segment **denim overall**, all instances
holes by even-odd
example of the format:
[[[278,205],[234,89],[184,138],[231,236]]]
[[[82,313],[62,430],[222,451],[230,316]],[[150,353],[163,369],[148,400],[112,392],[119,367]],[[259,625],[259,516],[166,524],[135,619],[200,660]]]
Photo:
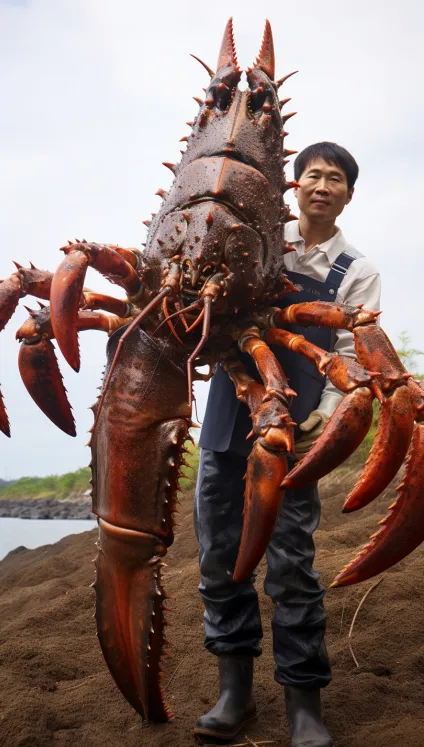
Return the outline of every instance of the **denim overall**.
[[[243,583],[234,583],[232,576],[239,547],[243,519],[244,483],[247,457],[252,447],[253,439],[245,440],[252,426],[248,408],[236,399],[234,384],[220,366],[213,378],[200,440],[201,452],[194,513],[196,535],[199,543],[199,558],[201,578],[199,589],[205,605],[204,622],[206,648],[215,654],[244,654],[256,656],[261,653],[262,628],[254,577]],[[313,534],[320,521],[320,505],[317,484],[313,483],[302,489],[286,491],[282,508],[266,553],[267,567],[264,588],[275,604],[272,626],[276,681],[280,684],[306,688],[325,687],[331,680],[330,666],[324,640],[326,617],[323,601],[324,591],[313,568],[314,552]],[[293,420],[300,424],[318,407],[325,381],[313,364],[297,353],[278,346],[271,346],[297,396],[293,400],[290,410]],[[354,258],[343,251],[333,264],[325,282],[316,281],[302,274],[287,271],[290,281],[301,287],[300,291],[289,294],[278,304],[282,308],[294,303],[309,301],[335,301],[340,284]],[[286,327],[327,351],[332,351],[334,334],[332,330],[314,327],[305,328],[294,324]],[[255,365],[248,355],[239,353],[250,375],[259,380]]]

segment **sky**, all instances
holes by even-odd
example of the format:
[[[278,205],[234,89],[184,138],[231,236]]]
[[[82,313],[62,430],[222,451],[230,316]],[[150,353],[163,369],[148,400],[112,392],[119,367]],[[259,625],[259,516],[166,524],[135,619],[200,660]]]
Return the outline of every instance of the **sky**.
[[[75,237],[139,248],[147,232],[142,222],[160,207],[156,189],[169,187],[172,175],[160,163],[179,160],[180,138],[189,132],[185,122],[193,118],[198,108],[192,97],[200,96],[209,79],[203,68],[188,55],[192,52],[214,67],[226,21],[233,14],[239,61],[244,68],[252,63],[259,50],[266,16],[272,22],[278,77],[297,69],[300,73],[286,81],[283,92],[298,115],[291,119],[286,147],[299,150],[312,142],[331,140],[345,146],[357,159],[361,170],[354,199],[338,221],[347,239],[382,272],[382,325],[396,345],[400,331],[407,329],[413,347],[424,350],[422,315],[423,242],[417,221],[424,208],[424,107],[422,79],[424,67],[424,5],[418,0],[345,2],[338,0],[248,3],[243,0],[214,0],[213,5],[185,0],[143,4],[133,0],[0,0],[0,279],[14,272],[13,260],[54,270],[62,259],[58,248]],[[80,334],[82,365],[78,375],[57,354],[75,416],[78,435],[73,439],[60,432],[38,409],[25,390],[17,369],[18,345],[14,335],[28,314],[20,307],[0,336],[0,381],[11,423],[12,439],[0,436],[0,478],[63,473],[89,464],[86,434],[93,421],[89,406],[94,402],[104,366],[106,336],[98,331]],[[94,290],[117,293],[102,277],[90,270],[85,283]],[[201,421],[207,394],[207,385],[197,387],[198,413]],[[34,298],[22,301],[35,308]]]

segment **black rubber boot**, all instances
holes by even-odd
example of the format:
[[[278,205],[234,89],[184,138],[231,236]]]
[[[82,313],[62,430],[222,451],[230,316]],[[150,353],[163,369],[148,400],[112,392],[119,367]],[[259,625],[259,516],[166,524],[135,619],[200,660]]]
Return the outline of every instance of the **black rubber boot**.
[[[307,690],[285,685],[285,697],[287,714],[291,732],[292,747],[332,747],[333,741],[329,733],[323,724],[321,720],[320,689]]]
[[[252,695],[253,677],[253,657],[241,655],[218,655],[220,697],[215,706],[206,714],[199,718],[194,729],[194,734],[201,739],[207,738],[225,742],[231,741],[246,723],[256,715],[256,705]]]

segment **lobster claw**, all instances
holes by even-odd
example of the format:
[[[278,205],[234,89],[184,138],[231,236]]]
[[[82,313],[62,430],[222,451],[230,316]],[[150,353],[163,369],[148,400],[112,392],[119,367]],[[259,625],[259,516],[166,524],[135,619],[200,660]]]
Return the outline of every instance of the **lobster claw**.
[[[383,572],[407,556],[424,541],[424,502],[422,494],[422,487],[424,479],[424,423],[415,424],[415,428],[408,454],[404,479],[397,489],[399,494],[397,499],[389,508],[391,513],[378,523],[383,526],[371,537],[370,541],[356,557],[338,575],[330,587],[345,586],[363,581]]]
[[[164,699],[160,686],[160,653],[164,643],[163,603],[165,596],[160,581],[161,556],[165,554],[166,548],[153,535],[116,527],[100,518],[99,523],[99,552],[96,565],[96,615],[99,641],[108,666],[115,681],[127,700],[144,719],[159,722],[167,722],[172,715]]]
[[[233,577],[235,582],[241,582],[249,578],[259,563],[265,552],[274,528],[280,509],[283,497],[283,492],[280,486],[288,470],[287,459],[284,454],[273,452],[264,448],[257,440],[250,454],[247,467],[244,518],[241,542]]]
[[[9,422],[1,391],[0,392],[0,430],[8,437],[10,437],[10,429]]]
[[[412,407],[410,389],[406,386],[401,386],[396,388],[390,396],[386,397],[381,406],[376,434],[363,473],[346,500],[343,508],[344,512],[354,511],[372,502],[389,484],[399,470],[408,451],[414,428],[414,415]]]
[[[70,436],[76,436],[75,424],[71,409],[56,358],[53,345],[50,340],[42,339],[38,342],[23,343],[20,348],[18,363],[21,377],[26,388],[32,398],[45,415],[59,428]]]
[[[50,299],[50,309],[52,328],[59,347],[66,360],[75,371],[79,371],[80,365],[80,358],[78,341],[77,324],[78,310],[89,260],[86,254],[81,251],[75,250],[67,254],[56,271],[52,279]]]
[[[288,489],[300,488],[311,482],[315,482],[337,467],[355,451],[363,440],[371,426],[373,415],[373,409],[372,405],[373,393],[366,387],[358,387],[343,398],[325,427],[321,435],[306,455],[287,476],[283,482],[283,488]]]

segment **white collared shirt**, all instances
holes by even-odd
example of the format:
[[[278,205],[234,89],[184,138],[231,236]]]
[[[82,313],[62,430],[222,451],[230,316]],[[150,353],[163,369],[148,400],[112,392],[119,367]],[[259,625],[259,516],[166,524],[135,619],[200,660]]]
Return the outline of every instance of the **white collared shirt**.
[[[340,229],[327,241],[317,245],[305,254],[305,242],[299,232],[299,221],[292,221],[285,225],[285,239],[288,244],[294,247],[295,251],[289,253],[284,257],[287,270],[305,275],[318,281],[325,282],[333,263],[343,251],[356,258],[349,267],[340,285],[335,301],[355,306],[359,304],[364,304],[365,308],[372,310],[380,310],[380,303],[381,283],[379,274],[372,264],[359,252],[353,247],[347,243]],[[328,378],[318,408],[330,416],[337,406],[343,394],[332,385]],[[356,358],[353,334],[345,330],[336,330],[336,336],[334,350],[338,354]]]

